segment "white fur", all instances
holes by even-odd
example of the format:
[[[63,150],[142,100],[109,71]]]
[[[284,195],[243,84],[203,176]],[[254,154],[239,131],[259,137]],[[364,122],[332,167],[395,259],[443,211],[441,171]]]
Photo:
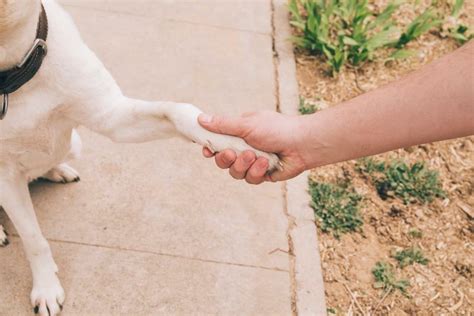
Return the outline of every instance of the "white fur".
[[[49,23],[48,54],[40,70],[33,79],[16,92],[10,95],[10,108],[6,117],[0,124],[0,202],[16,228],[22,240],[33,274],[33,286],[31,301],[41,315],[57,315],[64,300],[64,292],[56,275],[57,269],[48,244],[38,225],[28,190],[28,181],[42,176],[57,182],[68,182],[77,180],[79,176],[76,171],[63,162],[78,155],[80,145],[79,137],[74,130],[79,124],[106,136],[117,142],[143,142],[161,138],[181,135],[199,144],[208,146],[215,151],[231,148],[239,152],[252,148],[239,138],[214,134],[200,127],[196,117],[202,112],[193,105],[168,102],[150,102],[132,99],[124,96],[114,80],[94,54],[83,42],[69,15],[53,0],[43,0]],[[9,69],[20,61],[33,43],[40,7],[40,0],[0,0],[0,70]],[[270,168],[275,168],[279,162],[277,156],[254,150],[259,155],[270,159]],[[6,238],[0,228],[0,242]]]

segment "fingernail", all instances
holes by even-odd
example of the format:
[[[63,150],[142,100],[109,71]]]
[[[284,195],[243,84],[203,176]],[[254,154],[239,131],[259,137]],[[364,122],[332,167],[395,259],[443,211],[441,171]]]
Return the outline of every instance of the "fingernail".
[[[199,118],[202,123],[211,123],[212,121],[212,116],[204,113],[200,114]]]

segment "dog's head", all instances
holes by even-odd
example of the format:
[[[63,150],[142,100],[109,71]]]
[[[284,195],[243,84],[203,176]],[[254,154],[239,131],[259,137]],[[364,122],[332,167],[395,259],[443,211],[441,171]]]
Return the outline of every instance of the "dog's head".
[[[30,19],[38,12],[39,12],[40,2],[39,0],[0,0],[0,34],[7,31],[20,26],[25,23]]]

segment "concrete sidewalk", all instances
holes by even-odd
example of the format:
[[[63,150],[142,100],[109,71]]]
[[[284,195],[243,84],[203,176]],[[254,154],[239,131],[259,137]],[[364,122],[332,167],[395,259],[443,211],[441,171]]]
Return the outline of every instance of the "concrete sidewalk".
[[[314,269],[297,271],[299,257],[294,258],[289,243],[292,227],[300,221],[288,212],[286,184],[268,184],[253,186],[233,180],[210,161],[202,158],[199,146],[176,140],[165,140],[144,144],[117,144],[81,128],[84,147],[82,158],[72,164],[81,174],[81,183],[65,185],[35,183],[31,189],[41,228],[49,241],[60,271],[59,275],[67,296],[63,315],[156,315],[222,314],[245,315],[290,315],[298,310],[298,291],[305,291],[298,279],[313,279],[320,271],[315,241],[314,227],[297,238],[311,240],[308,256],[317,260]],[[278,61],[274,60],[273,13],[274,5],[270,0],[212,1],[150,1],[65,0],[60,1],[73,16],[85,41],[104,63],[127,95],[147,100],[168,100],[192,103],[209,112],[233,115],[255,110],[275,110],[279,100]],[[29,298],[31,277],[19,238],[15,236],[13,227],[2,211],[0,220],[12,234],[10,246],[0,250],[0,315],[27,315],[31,313]],[[324,307],[321,283],[312,306],[302,308],[301,314],[321,314]]]

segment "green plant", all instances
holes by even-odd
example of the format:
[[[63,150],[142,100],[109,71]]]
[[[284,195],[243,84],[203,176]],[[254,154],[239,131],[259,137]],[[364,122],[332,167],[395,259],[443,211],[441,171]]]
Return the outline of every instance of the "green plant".
[[[384,262],[377,262],[374,268],[372,269],[372,273],[375,279],[374,288],[383,288],[385,291],[390,292],[395,289],[399,290],[405,295],[407,295],[407,287],[410,285],[408,280],[402,279],[397,279],[394,274],[392,265],[388,263]]]
[[[400,35],[399,30],[392,25],[391,16],[402,2],[396,1],[391,3],[378,15],[370,9],[367,0],[358,1],[354,0],[291,0],[289,6],[292,18],[291,24],[301,33],[293,38],[296,45],[316,55],[324,55],[333,73],[338,72],[348,60],[352,65],[357,66],[368,60],[372,60],[374,54],[377,49],[396,43]]]
[[[423,162],[417,162],[411,165],[411,166],[401,161],[395,161],[386,167],[381,178],[377,179],[375,183],[377,191],[382,198],[386,198],[392,195],[394,195],[402,199],[405,204],[416,201],[417,200],[422,203],[430,202],[436,197],[444,197],[444,193],[441,187],[437,172],[427,169]]]
[[[379,195],[382,199],[386,199],[390,197],[398,197],[402,199],[405,204],[417,201],[424,203],[430,202],[436,197],[444,197],[445,193],[442,189],[438,174],[437,172],[427,168],[423,162],[419,162],[409,165],[402,161],[394,161],[388,164],[369,159],[360,160],[356,166],[356,170],[364,174],[368,174],[372,179]]]
[[[363,158],[358,160],[355,167],[358,172],[363,174],[367,174],[371,175],[375,172],[383,172],[385,169],[385,163],[383,162],[376,161],[376,160],[370,157],[366,157],[368,158]]]
[[[422,238],[422,232],[420,230],[416,229],[410,229],[408,233],[410,237],[415,238]]]
[[[425,257],[424,256],[420,249],[412,247],[397,252],[395,253],[394,258],[397,260],[400,267],[403,268],[409,265],[411,265],[415,263],[420,263],[418,264],[426,265],[427,264],[429,260]]]
[[[431,7],[427,8],[422,14],[417,17],[409,24],[407,28],[402,34],[396,44],[396,48],[401,48],[405,46],[409,42],[417,38],[421,35],[433,28],[442,24],[442,20],[438,19],[435,9]]]
[[[303,115],[315,113],[315,112],[320,110],[318,106],[315,104],[311,102],[309,102],[302,97],[300,97],[299,100],[299,105],[298,109],[301,115],[302,114]]]
[[[460,23],[459,18],[464,2],[463,0],[456,0],[452,8],[451,15],[445,19],[445,27],[448,32],[448,36],[456,40],[458,43],[463,44],[473,38],[474,38],[474,34],[469,33],[469,28],[465,25]]]
[[[312,199],[311,206],[314,210],[315,216],[320,223],[321,231],[328,232],[332,232],[337,239],[341,234],[349,232],[356,231],[363,223],[362,219],[359,213],[359,204],[362,199],[362,197],[345,184],[329,184],[310,181],[309,185],[309,189]]]

